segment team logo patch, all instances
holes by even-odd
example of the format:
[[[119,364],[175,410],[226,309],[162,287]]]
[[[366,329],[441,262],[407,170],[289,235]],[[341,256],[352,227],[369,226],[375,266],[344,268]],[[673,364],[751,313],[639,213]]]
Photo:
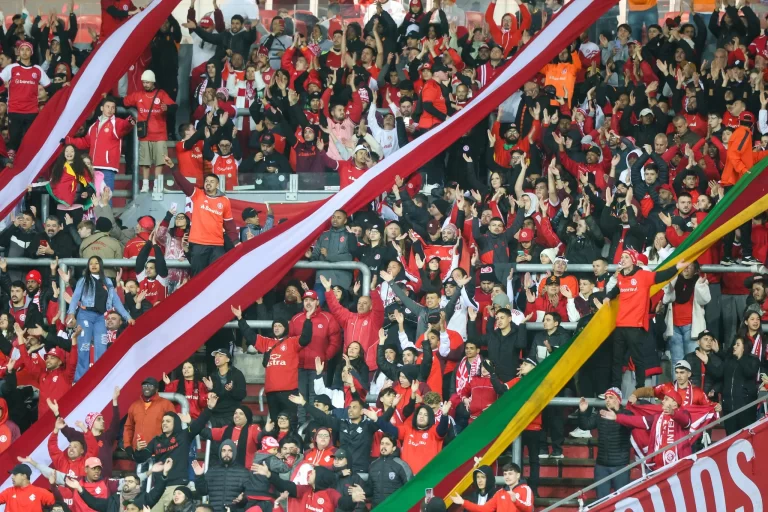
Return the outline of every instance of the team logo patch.
[[[8,441],[8,437],[4,435],[0,436],[0,442],[2,442],[4,443]]]
[[[343,243],[343,241],[344,243],[346,238],[343,236],[342,235],[339,239],[339,241]]]
[[[323,328],[323,324],[318,324],[318,329],[322,329]]]
[[[154,100],[154,104],[158,105],[160,104],[160,100],[159,98],[155,98]]]
[[[423,439],[428,439],[429,436],[428,433],[423,433],[422,436]]]
[[[677,458],[677,456],[675,452],[671,450],[667,450],[669,451],[664,452],[663,457],[666,465],[667,464],[674,462]]]
[[[281,351],[283,351],[283,353],[286,349],[287,348],[283,345],[282,347],[281,345]]]
[[[376,254],[374,257],[375,260],[379,260],[381,258],[380,254]]]
[[[29,497],[30,502],[31,501],[35,501],[36,500],[36,496],[35,494],[31,494]]]
[[[464,152],[468,152],[470,149],[471,148],[467,145],[464,145],[462,149],[463,149]]]
[[[129,9],[128,5],[124,5],[123,8],[124,11],[128,11]]]
[[[36,78],[35,79],[37,78],[37,73],[35,72],[32,73],[32,78]]]
[[[223,208],[223,203],[219,202],[217,205],[217,206],[219,209]]]
[[[317,503],[320,505],[323,505],[324,503],[324,499],[321,497],[317,499]]]
[[[637,285],[637,280],[633,278],[632,280],[631,278],[631,283],[633,286]]]
[[[389,472],[388,476],[390,480],[394,480],[396,476],[394,472]]]

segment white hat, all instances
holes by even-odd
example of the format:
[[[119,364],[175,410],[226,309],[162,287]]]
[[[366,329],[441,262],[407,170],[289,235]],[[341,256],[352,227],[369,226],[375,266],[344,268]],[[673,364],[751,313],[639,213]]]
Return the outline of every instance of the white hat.
[[[150,82],[155,83],[156,81],[155,73],[151,70],[146,70],[142,73],[141,77],[141,81],[146,81]]]

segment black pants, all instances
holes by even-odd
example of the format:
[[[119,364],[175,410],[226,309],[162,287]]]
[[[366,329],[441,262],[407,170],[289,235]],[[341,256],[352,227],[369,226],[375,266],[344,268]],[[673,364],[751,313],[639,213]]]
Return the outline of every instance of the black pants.
[[[524,430],[521,435],[523,445],[527,448],[529,459],[530,475],[527,479],[528,486],[532,489],[533,493],[537,495],[537,491],[539,480],[540,466],[538,457],[539,451],[539,441],[540,431],[528,430]]]
[[[272,421],[276,424],[278,413],[285,412],[289,415],[291,428],[294,432],[298,430],[298,418],[297,413],[299,407],[288,399],[289,395],[298,395],[298,389],[288,391],[277,391],[266,393],[266,397],[269,410],[269,414]]]
[[[37,116],[37,113],[31,114],[8,113],[9,127],[9,138],[8,149],[18,150],[24,135],[28,130]]]
[[[752,219],[749,220],[739,227],[740,235],[741,251],[742,257],[748,256],[752,257],[752,242],[751,238],[752,224]],[[733,258],[733,246],[735,239],[735,231],[731,231],[723,238],[723,253],[724,257]],[[725,187],[726,194],[731,187]]]
[[[565,437],[565,432],[564,409],[561,407],[547,406],[542,412],[542,417],[543,427],[540,433],[540,445],[539,449],[543,452],[547,452],[547,434],[549,434],[552,446],[552,453],[563,453],[562,448]]]
[[[622,376],[622,368],[627,362],[626,354],[628,352],[631,357],[635,367],[636,387],[640,387],[644,386],[645,380],[645,363],[643,355],[643,344],[647,342],[648,338],[648,332],[644,329],[640,327],[616,327],[612,335],[613,339],[613,362],[611,370],[612,380],[611,386],[621,388]]]
[[[257,506],[261,508],[262,512],[272,512],[274,508],[274,500],[270,501],[271,500],[254,500],[248,499],[244,510],[248,510],[252,507]],[[230,507],[226,507],[227,509]]]
[[[749,408],[724,421],[725,430],[727,435],[730,435],[746,427],[755,422],[757,417],[756,408]],[[724,416],[734,411],[723,410],[721,414]]]
[[[190,244],[190,256],[191,274],[192,276],[196,275],[202,271],[225,253],[225,250],[223,246],[214,246],[194,244]]]

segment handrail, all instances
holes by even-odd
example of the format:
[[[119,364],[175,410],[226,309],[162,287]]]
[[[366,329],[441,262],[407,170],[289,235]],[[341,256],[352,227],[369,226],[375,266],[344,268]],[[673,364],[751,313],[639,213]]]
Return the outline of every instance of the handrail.
[[[696,436],[722,423],[726,420],[748,409],[768,400],[768,394],[767,394],[715,421],[709,423],[702,428],[694,431],[673,443],[653,452],[604,478],[576,492],[543,510],[543,512],[554,510],[559,506],[564,504],[583,495],[587,492],[625,472],[630,471],[644,462],[669,449],[691,439]],[[658,469],[642,477],[641,480],[645,480],[655,473],[663,468]]]
[[[135,122],[131,131],[132,147],[132,199],[135,200],[139,194],[139,143],[137,124]],[[135,108],[117,107],[117,113],[121,115],[130,114],[134,119],[138,120],[138,112]]]

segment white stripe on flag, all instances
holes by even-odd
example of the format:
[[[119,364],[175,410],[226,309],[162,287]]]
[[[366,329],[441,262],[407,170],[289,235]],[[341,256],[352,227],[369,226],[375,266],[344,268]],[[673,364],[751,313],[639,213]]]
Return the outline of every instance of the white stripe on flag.
[[[97,91],[103,76],[115,59],[135,29],[144,19],[164,2],[177,3],[173,0],[157,0],[149,4],[141,13],[135,15],[122,25],[97,48],[88,64],[81,71],[77,82],[72,91],[70,99],[77,98],[77,101],[68,101],[62,114],[50,131],[44,144],[28,165],[11,180],[0,195],[0,212],[9,207],[26,191],[27,186],[34,181],[46,164],[61,149],[60,140],[68,135],[87,107],[89,101],[82,101],[81,98],[92,98]]]
[[[137,342],[127,353],[92,390],[84,401],[68,414],[65,418],[69,425],[81,419],[89,412],[102,410],[111,396],[113,388],[121,387],[148,362],[194,327],[188,320],[192,318],[204,318],[218,307],[229,307],[230,299],[243,283],[249,282],[275,263],[281,256],[309,237],[318,229],[325,224],[336,210],[342,209],[374,179],[396,167],[414,148],[414,144],[422,144],[436,137],[454,123],[459,123],[486,98],[501,88],[515,75],[519,73],[554,40],[580,15],[597,0],[574,0],[535,38],[520,53],[501,75],[481,91],[467,107],[410,145],[398,150],[327,201],[297,225],[241,257],[225,270],[200,293],[168,318],[148,335]],[[46,465],[51,463],[45,440],[31,452],[31,457],[37,462]],[[7,477],[0,490],[10,486],[12,481]],[[33,469],[33,480],[39,474]]]

